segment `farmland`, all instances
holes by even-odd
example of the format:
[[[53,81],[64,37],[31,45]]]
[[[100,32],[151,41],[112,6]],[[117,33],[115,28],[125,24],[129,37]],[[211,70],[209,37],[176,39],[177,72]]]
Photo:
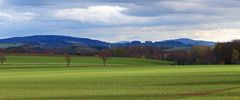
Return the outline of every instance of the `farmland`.
[[[9,100],[16,100],[14,99],[23,100],[55,100],[53,99],[64,100],[68,99],[75,100],[83,99],[81,100],[160,100],[164,99],[171,100],[179,99],[184,100],[227,100],[225,99],[237,100],[240,96],[240,66],[236,65],[196,65],[178,66],[174,65],[170,62],[152,60],[129,58],[109,58],[107,66],[102,66],[100,58],[94,57],[82,57],[74,56],[72,59],[72,63],[70,67],[66,67],[64,60],[64,57],[58,56],[7,56],[7,61],[4,65],[0,66],[0,99]]]

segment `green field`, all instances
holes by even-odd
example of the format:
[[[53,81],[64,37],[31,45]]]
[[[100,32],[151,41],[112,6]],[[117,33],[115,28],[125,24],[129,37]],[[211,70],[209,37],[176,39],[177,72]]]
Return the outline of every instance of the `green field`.
[[[96,57],[72,57],[72,67],[66,67],[64,63],[64,57],[26,56],[8,56],[6,64],[0,67],[0,100],[64,100],[68,99],[73,100],[176,100],[236,100],[240,99],[240,66],[234,65],[207,65],[179,66],[173,65],[169,62],[151,60],[139,59],[112,58],[108,60],[109,64],[105,67],[101,65],[101,60]]]

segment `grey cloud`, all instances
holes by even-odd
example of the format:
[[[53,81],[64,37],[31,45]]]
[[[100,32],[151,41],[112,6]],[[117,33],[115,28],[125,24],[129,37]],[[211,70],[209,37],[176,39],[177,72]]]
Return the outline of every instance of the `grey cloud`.
[[[40,5],[46,5],[55,4],[59,4],[66,3],[64,4],[71,3],[128,3],[143,4],[148,4],[161,1],[167,1],[165,0],[8,0],[6,1],[10,4],[17,5],[24,5],[22,6],[29,5],[33,6]]]
[[[231,28],[236,29],[240,28],[239,22],[240,20],[239,16],[240,8],[240,0],[6,0],[0,7],[1,11],[8,13],[9,10],[16,12],[31,12],[37,14],[31,22],[23,22],[18,25],[11,23],[0,23],[0,27],[6,26],[0,29],[1,34],[9,34],[11,33],[14,37],[18,32],[18,35],[28,34],[40,34],[44,33],[49,34],[62,34],[67,33],[74,36],[81,36],[94,37],[103,39],[105,37],[107,38],[115,36],[114,40],[121,40],[115,38],[121,37],[121,39],[132,39],[141,33],[138,31],[140,27],[142,32],[146,34],[139,36],[144,41],[144,35],[149,34],[149,38],[156,39],[160,39],[173,37],[177,37],[186,36],[184,35],[188,30],[189,32],[187,36],[196,37],[201,35],[189,35],[190,33],[194,33],[193,30],[197,30],[206,31],[215,30],[218,28],[227,29]],[[63,9],[74,8],[86,8],[90,6],[102,6],[100,5],[119,6],[129,9],[122,13],[127,16],[140,17],[146,17],[154,18],[155,20],[139,25],[117,25],[113,26],[100,23],[96,24],[63,20],[56,18],[52,15],[54,11]],[[105,28],[101,34],[108,33],[104,35],[97,35],[98,31],[102,31],[102,28]],[[169,26],[163,29],[151,28],[156,26],[158,27],[162,27]],[[125,27],[135,27],[130,29],[126,29]],[[117,30],[120,32],[115,33],[113,32]],[[157,36],[162,36],[161,38],[157,38]],[[118,27],[117,29],[114,27]],[[226,34],[226,32],[222,34]],[[87,31],[80,31],[85,30]]]

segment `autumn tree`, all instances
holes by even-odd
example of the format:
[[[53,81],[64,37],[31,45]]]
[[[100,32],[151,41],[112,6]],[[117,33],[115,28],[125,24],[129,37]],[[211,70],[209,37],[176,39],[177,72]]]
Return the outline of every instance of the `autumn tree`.
[[[193,59],[195,62],[195,64],[213,64],[215,61],[213,50],[209,47],[207,46],[193,46],[191,50],[191,51],[193,55]]]
[[[173,61],[178,65],[183,65],[190,64],[193,62],[191,61],[192,57],[191,59],[192,55],[191,52],[187,51],[171,51],[170,53],[169,51],[168,58],[167,59],[171,61]]]
[[[111,52],[112,56],[117,57],[127,57],[128,55],[128,51],[123,48],[115,48],[111,50]]]
[[[238,50],[234,49],[232,53],[232,59],[231,60],[233,64],[238,64],[239,62],[239,58],[240,54]]]
[[[234,50],[240,51],[240,41],[235,40],[231,42],[221,43],[219,43],[215,46],[214,51],[216,58],[217,56],[218,62],[220,62],[222,64],[232,64],[233,56],[233,51],[236,51]]]
[[[110,58],[108,57],[111,57],[111,54],[109,50],[104,50],[100,51],[98,55],[101,60],[103,61],[103,65],[105,66],[106,65],[106,61]]]

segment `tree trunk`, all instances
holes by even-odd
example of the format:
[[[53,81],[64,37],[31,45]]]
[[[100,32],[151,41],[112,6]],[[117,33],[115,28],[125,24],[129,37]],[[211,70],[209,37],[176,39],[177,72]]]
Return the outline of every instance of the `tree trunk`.
[[[67,66],[70,66],[70,61],[68,61],[67,64]]]
[[[103,66],[107,65],[106,64],[106,60],[103,60]]]

